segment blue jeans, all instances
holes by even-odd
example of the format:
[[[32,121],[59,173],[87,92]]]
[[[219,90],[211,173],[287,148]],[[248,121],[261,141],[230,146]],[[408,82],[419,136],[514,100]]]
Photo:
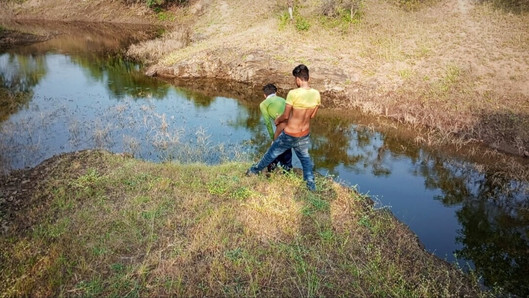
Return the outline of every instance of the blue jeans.
[[[310,134],[302,137],[294,137],[282,132],[272,144],[258,164],[254,165],[250,168],[250,171],[255,174],[259,173],[279,156],[286,151],[292,148],[302,164],[303,172],[303,178],[310,190],[315,190],[315,185],[313,171],[313,163],[310,157],[308,150],[311,144],[310,139]]]
[[[284,170],[289,171],[291,170],[292,166],[292,150],[290,149],[288,149],[277,157],[272,163],[279,164]]]

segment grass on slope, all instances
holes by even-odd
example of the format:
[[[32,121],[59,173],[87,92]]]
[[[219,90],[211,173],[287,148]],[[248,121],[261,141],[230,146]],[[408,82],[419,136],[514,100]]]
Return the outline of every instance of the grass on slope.
[[[85,151],[55,158],[30,171],[42,174],[42,181],[35,181],[33,194],[26,198],[31,202],[12,219],[10,229],[0,237],[0,292],[4,296],[32,295],[42,296],[91,295],[100,296],[154,296],[171,294],[181,296],[399,296],[442,296],[481,295],[474,282],[459,271],[422,250],[413,234],[387,212],[374,209],[367,198],[326,178],[317,178],[318,191],[310,194],[298,174],[245,177],[244,173],[249,164],[231,163],[216,166],[149,163],[100,151]]]

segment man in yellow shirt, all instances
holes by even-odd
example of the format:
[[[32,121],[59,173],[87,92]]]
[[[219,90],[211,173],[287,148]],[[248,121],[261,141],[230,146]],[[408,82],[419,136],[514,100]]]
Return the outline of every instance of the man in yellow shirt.
[[[287,96],[285,109],[282,115],[275,120],[276,125],[286,121],[288,121],[284,129],[274,141],[259,163],[253,166],[247,171],[247,175],[257,174],[284,152],[292,148],[298,157],[302,165],[303,171],[303,177],[310,191],[315,191],[315,182],[313,172],[313,163],[310,157],[308,150],[310,146],[310,121],[316,114],[321,103],[321,99],[319,91],[309,86],[309,70],[305,65],[301,64],[294,68],[293,74],[297,88],[290,91]]]

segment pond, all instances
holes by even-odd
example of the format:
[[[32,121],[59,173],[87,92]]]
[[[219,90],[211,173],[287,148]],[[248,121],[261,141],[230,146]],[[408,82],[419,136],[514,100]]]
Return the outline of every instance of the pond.
[[[56,154],[92,148],[102,148],[114,152],[127,152],[138,158],[157,162],[168,161],[217,163],[230,160],[253,160],[266,150],[269,141],[258,107],[263,95],[254,88],[236,83],[207,81],[167,82],[145,76],[140,66],[124,58],[124,52],[129,44],[158,35],[157,29],[88,24],[10,24],[8,28],[33,28],[55,35],[51,40],[14,48],[0,54],[0,166],[2,172],[34,166]],[[352,111],[347,112],[322,109],[312,124],[312,155],[317,171],[372,197],[378,208],[388,208],[415,233],[428,251],[465,269],[473,268],[487,287],[501,286],[509,292],[523,296],[529,295],[529,187],[527,182],[510,180],[502,173],[482,171],[483,166],[445,151],[422,147],[397,133],[374,129],[373,120]],[[299,168],[299,161],[295,160],[293,164]],[[287,89],[279,93],[285,97]]]

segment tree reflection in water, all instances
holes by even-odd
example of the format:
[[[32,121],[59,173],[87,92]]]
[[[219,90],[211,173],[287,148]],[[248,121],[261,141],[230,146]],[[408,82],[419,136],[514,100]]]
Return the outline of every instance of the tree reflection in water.
[[[0,122],[5,121],[11,115],[17,112],[21,107],[26,106],[32,97],[33,93],[33,89],[47,73],[47,67],[45,59],[41,56],[30,56],[7,53],[0,56],[0,65],[2,65],[2,69],[0,72]]]
[[[88,77],[100,82],[106,83],[108,89],[114,97],[118,99],[129,98],[135,99],[142,98],[162,99],[166,97],[170,86],[166,83],[144,75],[140,70],[137,64],[123,58],[121,54],[111,53],[100,55],[81,55],[72,57],[72,62],[82,66]]]

